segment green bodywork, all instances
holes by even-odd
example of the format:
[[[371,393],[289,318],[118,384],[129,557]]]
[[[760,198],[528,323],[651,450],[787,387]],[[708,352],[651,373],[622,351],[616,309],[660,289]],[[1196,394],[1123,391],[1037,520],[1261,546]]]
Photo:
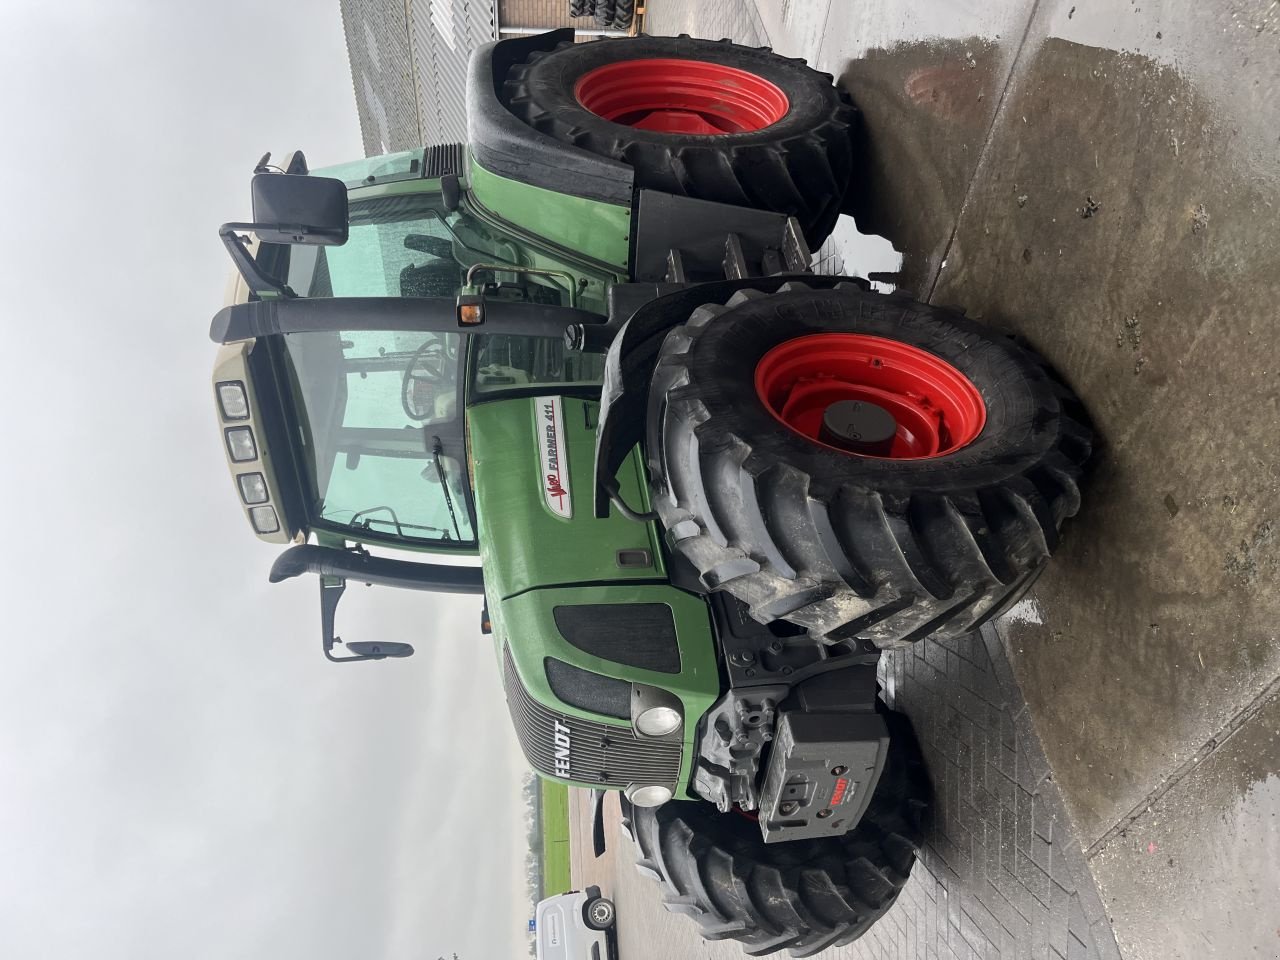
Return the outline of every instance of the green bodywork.
[[[668,583],[655,524],[640,524],[613,513],[606,519],[595,519],[589,511],[593,481],[595,401],[564,396],[563,403],[570,493],[573,497],[573,518],[558,517],[546,503],[539,467],[540,422],[536,397],[482,403],[467,410],[480,540],[490,614],[499,656],[507,644],[524,684],[534,699],[560,712],[619,727],[630,727],[626,721],[593,714],[558,700],[548,684],[543,665],[548,656],[603,676],[666,689],[681,699],[686,719],[680,784],[688,783],[696,721],[720,694],[720,681],[707,603],[673,587]],[[552,615],[558,605],[666,603],[673,613],[680,652],[679,674],[643,670],[587,654],[563,639]],[[625,499],[648,509],[646,484],[637,450],[619,472]],[[618,550],[646,550],[653,561],[650,567],[618,567]]]
[[[450,335],[459,345],[450,382],[463,382],[458,396],[465,425],[465,469],[475,515],[477,544],[405,538],[380,514],[375,527],[349,527],[318,515],[327,494],[355,482],[343,473],[378,456],[365,452],[363,461],[330,457],[319,487],[320,503],[301,519],[284,517],[286,532],[310,537],[324,547],[348,548],[358,545],[454,555],[479,554],[484,571],[486,600],[501,670],[507,650],[528,696],[553,712],[630,730],[630,721],[587,711],[560,700],[550,689],[544,665],[548,657],[607,678],[664,690],[683,705],[683,747],[675,795],[687,797],[698,721],[723,691],[708,603],[670,584],[657,525],[612,514],[602,520],[593,516],[594,456],[601,359],[572,359],[548,338],[529,338],[513,352],[512,337],[487,336],[482,326],[471,336]],[[451,251],[457,277],[476,264],[502,264],[560,272],[573,279],[544,278],[537,296],[603,314],[609,284],[627,280],[632,210],[616,205],[572,197],[498,177],[469,161],[460,179],[461,198],[456,210],[444,209],[440,180],[421,177],[419,150],[314,171],[346,182],[352,211],[405,206],[404,222],[353,221],[351,242],[329,254],[323,270],[313,267],[299,296],[405,296],[405,271],[443,269],[439,254],[416,265],[407,234],[428,234]],[[556,626],[555,608],[575,604],[664,604],[671,610],[679,651],[679,672],[655,672],[596,657],[569,643]],[[368,383],[393,369],[398,357],[418,355],[403,334],[387,335],[387,347],[364,347],[379,335],[334,332],[328,354],[346,383],[335,402],[338,429],[348,429],[358,395],[368,418],[368,390],[386,398],[379,408],[388,424],[396,420],[394,388],[378,394]],[[557,515],[548,504],[540,447],[546,439],[538,403],[557,396],[563,413],[564,458],[572,516]],[[618,473],[622,495],[633,507],[648,510],[647,476],[638,448]],[[290,379],[305,343],[284,337],[271,348],[278,380]],[[253,382],[250,395],[283,398],[289,387]],[[554,375],[528,371],[536,354]],[[271,455],[266,435],[257,436],[263,462]],[[418,426],[411,423],[392,442],[402,442]],[[251,376],[224,365],[222,377]],[[618,551],[626,551],[633,561],[621,564]]]
[[[556,246],[585,255],[589,250],[591,258],[616,268],[625,269],[628,261],[631,225],[631,208],[563,194],[500,177],[472,162],[469,169],[472,194],[479,206],[489,211],[502,211],[502,219],[531,238],[537,237]]]

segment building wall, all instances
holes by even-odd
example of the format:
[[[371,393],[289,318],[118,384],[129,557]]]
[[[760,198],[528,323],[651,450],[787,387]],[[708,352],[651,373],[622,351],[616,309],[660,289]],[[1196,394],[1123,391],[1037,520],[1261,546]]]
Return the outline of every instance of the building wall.
[[[561,27],[594,30],[596,26],[592,17],[572,18],[568,16],[568,0],[339,0],[365,152],[369,156],[432,144],[459,142],[466,140],[465,86],[468,57],[476,47],[498,37],[499,27],[547,30]]]
[[[365,153],[369,156],[406,149],[422,144],[424,137],[419,118],[404,0],[339,0]]]
[[[467,61],[474,48],[496,37],[497,13],[494,0],[340,0],[341,10],[365,152],[368,156],[426,145],[466,140],[465,86]]]
[[[568,14],[568,0],[498,0],[498,20],[501,28],[524,27],[534,27],[548,29],[563,27],[592,28],[596,26],[592,17],[571,18]]]

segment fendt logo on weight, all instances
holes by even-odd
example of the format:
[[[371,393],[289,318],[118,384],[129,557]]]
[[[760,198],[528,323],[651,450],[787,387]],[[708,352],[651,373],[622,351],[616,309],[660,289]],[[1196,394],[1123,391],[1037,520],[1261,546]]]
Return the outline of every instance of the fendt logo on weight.
[[[554,720],[555,742],[555,775],[566,779],[570,779],[570,758],[571,742],[570,729],[558,720]]]

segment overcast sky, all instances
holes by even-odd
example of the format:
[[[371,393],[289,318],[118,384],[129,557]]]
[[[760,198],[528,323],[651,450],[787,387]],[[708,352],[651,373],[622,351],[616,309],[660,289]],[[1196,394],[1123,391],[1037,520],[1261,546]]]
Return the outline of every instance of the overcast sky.
[[[489,641],[478,634],[478,601],[354,588],[347,593],[338,628],[350,639],[405,640],[420,651],[412,660],[335,667],[320,656],[315,579],[270,586],[265,576],[277,549],[256,541],[236,504],[213,419],[209,377],[215,349],[206,336],[231,266],[215,235],[220,222],[248,218],[248,181],[259,154],[302,147],[315,167],[361,155],[355,107],[336,0],[218,0],[214,3],[77,0],[31,3],[0,0],[0,179],[7,192],[0,258],[2,349],[4,644],[0,669],[0,957],[10,960],[189,958],[387,958],[489,960],[526,954],[518,758]]]

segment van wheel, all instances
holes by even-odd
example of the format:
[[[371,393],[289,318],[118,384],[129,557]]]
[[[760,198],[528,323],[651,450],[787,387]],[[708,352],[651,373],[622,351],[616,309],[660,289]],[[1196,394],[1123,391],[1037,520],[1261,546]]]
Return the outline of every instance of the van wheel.
[[[594,930],[601,931],[607,930],[614,925],[616,917],[616,911],[614,903],[609,899],[602,897],[596,897],[585,904],[584,911],[584,919],[588,927]]]

